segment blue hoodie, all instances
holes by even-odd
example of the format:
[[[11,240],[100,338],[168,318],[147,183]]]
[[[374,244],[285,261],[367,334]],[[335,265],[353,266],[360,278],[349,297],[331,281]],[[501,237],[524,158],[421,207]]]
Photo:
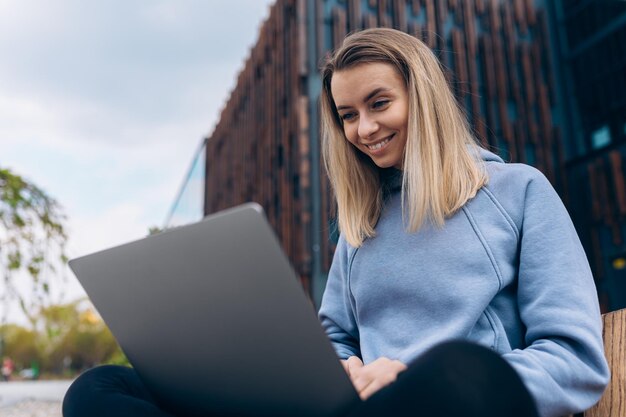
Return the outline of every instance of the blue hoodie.
[[[537,169],[521,164],[506,164],[493,153],[481,151],[489,179],[488,183],[440,228],[426,222],[416,233],[407,233],[402,218],[399,177],[395,179],[376,228],[376,237],[366,240],[360,248],[351,247],[341,236],[336,250],[319,314],[320,320],[341,359],[356,355],[368,363],[382,356],[408,363],[419,355],[440,342],[455,339],[472,341],[490,348],[501,354],[516,370],[535,399],[541,416],[552,417],[583,411],[598,401],[608,382],[609,372],[603,351],[601,322],[595,286],[586,257],[566,209],[547,179]]]

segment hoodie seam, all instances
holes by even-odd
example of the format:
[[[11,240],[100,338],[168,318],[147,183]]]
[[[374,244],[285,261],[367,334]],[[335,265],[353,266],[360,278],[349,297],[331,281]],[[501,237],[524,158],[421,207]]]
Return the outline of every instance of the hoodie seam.
[[[351,308],[353,309],[353,316],[358,329],[360,327],[359,320],[356,307],[356,300],[353,293],[351,279],[352,271],[352,267],[354,259],[359,249],[360,248],[354,248],[354,250],[350,253],[348,261],[347,282],[347,286],[350,299]]]
[[[497,278],[498,282],[498,292],[501,292],[503,282],[502,275],[494,255],[486,240],[482,234],[474,218],[469,209],[463,205],[462,210],[466,216],[471,226],[482,245],[491,263]]]
[[[493,342],[491,349],[498,352],[499,340],[499,329],[496,323],[495,313],[492,310],[491,306],[489,305],[485,308],[484,313],[492,329],[494,335]]]
[[[482,191],[483,191],[492,202],[505,219],[511,228],[514,234],[515,234],[516,240],[519,240],[519,230],[512,219],[504,208],[493,194],[487,187],[483,187]]]

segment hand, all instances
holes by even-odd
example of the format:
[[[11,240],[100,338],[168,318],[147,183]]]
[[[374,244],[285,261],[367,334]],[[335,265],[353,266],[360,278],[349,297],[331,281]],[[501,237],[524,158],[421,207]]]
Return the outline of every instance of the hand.
[[[385,357],[381,357],[365,366],[357,356],[353,356],[345,360],[341,361],[355,388],[362,400],[365,400],[377,391],[395,381],[399,373],[407,369],[406,365],[397,360],[392,360]]]
[[[359,357],[355,356],[351,356],[346,360],[341,360],[341,364],[343,365],[344,369],[348,375],[349,376],[351,376],[351,369],[356,370],[361,368],[364,366],[362,361]]]

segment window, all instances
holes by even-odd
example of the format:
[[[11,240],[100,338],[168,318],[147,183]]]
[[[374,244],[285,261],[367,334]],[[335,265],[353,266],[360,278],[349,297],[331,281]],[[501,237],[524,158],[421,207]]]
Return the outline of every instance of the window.
[[[592,145],[593,149],[598,149],[606,146],[611,143],[611,136],[609,126],[605,125],[600,128],[592,132]]]

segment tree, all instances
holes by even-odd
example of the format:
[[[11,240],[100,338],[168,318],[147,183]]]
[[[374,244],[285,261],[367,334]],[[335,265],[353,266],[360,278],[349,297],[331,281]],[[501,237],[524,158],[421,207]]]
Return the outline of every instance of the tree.
[[[4,354],[12,358],[18,370],[36,366],[43,374],[59,376],[72,376],[76,373],[99,364],[130,365],[127,359],[108,328],[85,298],[64,304],[53,304],[41,309],[36,315],[37,327],[29,329],[14,324],[0,325],[0,332],[4,335],[5,345]]]
[[[4,336],[4,341],[5,345],[3,354],[11,358],[16,365],[18,370],[29,366],[33,362],[40,362],[42,358],[39,348],[39,337],[36,331],[32,329],[27,329],[17,325],[10,324],[0,327],[0,330]]]
[[[85,299],[66,304],[53,305],[41,310],[38,316],[46,330],[45,334],[41,334],[41,338],[46,343],[41,345],[40,350],[44,359],[42,364],[44,369],[58,374],[62,372],[64,367],[68,366],[74,371],[79,371],[103,363],[128,364],[127,360],[109,329]],[[65,364],[69,359],[69,365]]]
[[[67,239],[64,223],[66,219],[58,203],[38,187],[7,169],[0,168],[0,273],[6,290],[2,296],[5,307],[2,316],[2,323],[6,322],[6,305],[12,299],[16,300],[34,328],[37,320],[36,314],[50,301],[50,278],[55,275],[59,266],[64,266],[67,262],[65,247]],[[15,282],[28,276],[30,289],[26,295]]]

